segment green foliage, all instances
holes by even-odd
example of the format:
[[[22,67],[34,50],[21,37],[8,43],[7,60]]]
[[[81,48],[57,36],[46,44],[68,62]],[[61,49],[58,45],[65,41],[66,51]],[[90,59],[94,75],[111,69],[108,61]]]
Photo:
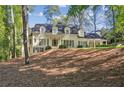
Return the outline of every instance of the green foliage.
[[[112,25],[112,29],[111,33],[107,34],[107,38],[113,42],[111,43],[116,43],[124,40],[124,30],[123,32],[124,26],[124,13],[123,9],[124,11],[124,6],[118,6],[120,5],[116,6],[118,5],[112,5],[111,7],[110,5],[110,10],[108,11],[112,11],[108,13],[107,11],[108,15],[106,14],[108,17],[108,20],[112,18],[112,21],[109,22],[112,23],[113,27]],[[110,14],[111,12],[112,14],[111,16]],[[110,16],[108,16],[109,14]]]
[[[121,46],[116,46],[116,48],[124,48],[124,45],[119,45]]]
[[[108,47],[112,45],[108,45],[102,44],[104,45],[98,45],[95,47]]]
[[[65,45],[59,45],[59,49],[63,49],[68,47]]]
[[[0,21],[0,61],[7,60],[11,58],[13,49],[13,26],[16,28],[16,34],[15,32],[16,41],[16,45],[20,46],[21,48],[21,43],[18,42],[21,42],[22,37],[21,36],[22,32],[21,34],[22,26],[21,11],[21,7],[19,6],[9,6],[9,5],[7,6],[0,6],[0,18],[1,16]],[[12,20],[11,11],[11,7],[13,8],[14,18],[15,22],[13,25]],[[16,52],[17,56],[20,55],[21,51],[22,50],[17,48]]]
[[[57,5],[47,5],[49,6],[45,6],[43,14],[44,14],[47,19],[48,22],[51,22],[53,18],[54,15],[56,15],[60,14],[59,6]]]
[[[21,48],[23,48],[19,45],[17,46],[16,47],[16,55],[17,57],[21,56]]]
[[[78,16],[81,12],[82,10],[88,8],[88,5],[71,5],[68,11],[68,14],[66,15],[71,16]]]
[[[8,11],[8,7],[6,6],[0,6],[0,18],[1,16],[0,21],[0,61],[9,59],[9,52],[10,54],[9,48],[10,44],[9,46],[10,38],[9,40],[10,36],[9,38],[10,32],[10,28],[8,20],[9,16]]]
[[[60,18],[53,18],[51,21],[51,23],[56,25],[56,24],[60,23],[64,25],[67,25],[67,16],[65,16],[61,15]]]
[[[71,5],[69,8],[67,15],[68,15],[67,19],[69,22],[71,18],[73,22],[74,21],[77,21],[76,25],[78,25],[81,29],[83,25],[83,23],[84,19],[83,21],[84,15],[84,11],[90,6],[86,5]],[[75,20],[76,19],[78,20]],[[74,23],[75,25],[75,22]]]
[[[115,38],[116,36],[116,41],[119,42],[124,40],[124,6],[117,6],[116,12],[117,11],[116,19],[116,23],[115,26],[116,24],[116,29],[114,33]]]
[[[106,45],[104,44],[102,45],[98,45],[95,47],[100,48],[115,48],[117,46],[114,44],[110,44]]]
[[[83,48],[83,45],[78,45],[77,48]]]
[[[53,48],[50,46],[46,46],[45,50],[48,50]]]

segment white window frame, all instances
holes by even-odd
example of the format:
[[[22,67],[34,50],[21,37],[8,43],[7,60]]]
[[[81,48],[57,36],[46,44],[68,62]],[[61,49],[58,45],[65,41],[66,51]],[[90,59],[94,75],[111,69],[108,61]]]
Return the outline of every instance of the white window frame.
[[[69,27],[65,27],[64,32],[65,30],[65,34],[70,34],[70,28]]]
[[[46,30],[47,29],[43,26],[41,26],[40,29],[40,33],[44,33]]]
[[[83,29],[79,29],[78,33],[79,37],[84,37],[84,33]]]
[[[52,34],[57,34],[58,32],[58,27],[53,27],[52,30]]]

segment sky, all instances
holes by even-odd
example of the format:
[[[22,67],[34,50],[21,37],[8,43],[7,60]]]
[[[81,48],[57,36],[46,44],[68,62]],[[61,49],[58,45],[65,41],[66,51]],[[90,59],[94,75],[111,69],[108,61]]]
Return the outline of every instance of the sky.
[[[47,23],[47,19],[46,18],[43,14],[43,13],[45,6],[46,5],[36,5],[31,13],[29,13],[29,25],[31,28],[34,27],[35,24],[42,24]],[[104,14],[104,10],[105,10],[104,6],[103,6],[98,9],[97,19],[99,20],[96,20],[97,28],[95,29],[99,30],[106,27],[105,21],[106,21],[104,17],[105,17]],[[64,5],[59,5],[61,15],[67,15],[67,14],[69,7],[70,6]],[[89,26],[84,26],[84,30],[87,32],[93,32],[94,30],[94,28],[92,24],[90,26],[88,25]],[[88,9],[88,14],[89,12],[91,16],[92,15],[91,8],[89,11]],[[57,15],[59,16],[55,16],[59,18],[60,15]],[[88,22],[90,22],[89,20]],[[88,19],[88,16],[87,17]]]
[[[34,8],[32,12],[30,13],[29,14],[29,26],[32,27],[36,24],[45,23],[47,23],[47,21],[44,15],[43,16],[43,11],[45,7],[45,5],[37,5],[35,6],[34,7]],[[60,10],[60,11],[62,15],[66,15],[68,11],[68,7],[70,7],[65,5],[61,5],[59,6]]]

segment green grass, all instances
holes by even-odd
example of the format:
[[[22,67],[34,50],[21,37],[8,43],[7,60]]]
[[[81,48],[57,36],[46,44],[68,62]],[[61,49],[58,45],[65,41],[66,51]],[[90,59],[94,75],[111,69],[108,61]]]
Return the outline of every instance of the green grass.
[[[124,45],[120,45],[122,46],[116,46],[116,48],[124,48]]]

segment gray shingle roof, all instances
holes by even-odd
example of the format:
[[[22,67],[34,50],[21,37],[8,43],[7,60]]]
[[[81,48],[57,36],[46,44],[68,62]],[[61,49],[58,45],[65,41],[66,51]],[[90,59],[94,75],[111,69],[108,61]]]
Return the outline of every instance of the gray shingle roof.
[[[49,24],[37,24],[32,28],[31,28],[33,32],[38,31],[40,31],[40,27],[43,26],[46,28],[46,32],[52,32],[52,29],[53,25]],[[67,27],[67,26],[60,24],[55,25],[58,27],[58,31],[62,33],[64,33],[64,28]],[[71,30],[71,34],[77,34],[79,29],[75,26],[71,27],[69,27]]]
[[[64,33],[64,29],[65,27],[69,27],[71,31],[71,34],[78,34],[78,32],[79,28],[76,26],[66,26],[62,24],[58,24],[56,25],[58,28],[58,33]],[[40,27],[43,26],[46,28],[46,32],[51,33],[52,31],[52,29],[53,25],[49,24],[37,24],[32,28],[31,29],[33,32],[38,31],[39,32],[40,31]],[[96,33],[85,33],[85,38],[102,38]]]

